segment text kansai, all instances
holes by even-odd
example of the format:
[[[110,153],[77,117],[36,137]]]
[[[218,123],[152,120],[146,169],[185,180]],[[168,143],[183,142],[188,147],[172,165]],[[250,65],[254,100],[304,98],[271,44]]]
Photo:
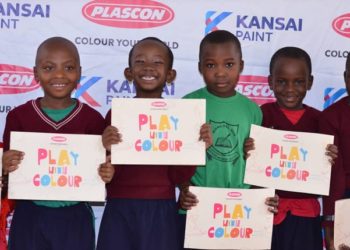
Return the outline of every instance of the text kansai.
[[[158,123],[154,123],[154,117],[151,115],[139,114],[138,119],[138,128],[140,132],[144,128],[149,129],[149,135],[148,139],[137,139],[134,145],[136,151],[140,152],[141,151],[170,151],[179,152],[183,144],[181,140],[175,140],[169,138],[169,131],[174,131],[178,130],[178,125],[179,119],[173,116],[161,115]]]

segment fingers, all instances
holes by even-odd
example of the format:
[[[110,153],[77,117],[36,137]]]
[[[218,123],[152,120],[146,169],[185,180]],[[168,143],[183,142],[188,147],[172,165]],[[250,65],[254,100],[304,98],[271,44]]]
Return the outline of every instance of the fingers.
[[[114,175],[115,170],[113,166],[110,162],[106,162],[106,163],[101,164],[98,170],[98,172],[101,178],[105,183],[109,183],[112,179]]]
[[[179,200],[180,205],[182,209],[189,210],[194,206],[195,206],[198,204],[198,200],[196,196],[188,190],[188,187],[186,191],[186,189],[181,190]]]
[[[266,198],[265,203],[268,207],[268,211],[270,211],[270,212],[275,214],[278,213],[279,198],[278,195],[273,196],[275,197],[270,197]]]
[[[5,152],[4,151],[2,159],[3,173],[6,175],[11,172],[17,169],[22,161],[25,153],[17,150],[9,150]]]
[[[200,135],[199,140],[201,140],[205,142],[206,148],[207,150],[213,143],[211,128],[210,124],[206,123],[202,125],[200,129]]]
[[[332,165],[334,164],[336,159],[338,155],[338,149],[336,145],[332,144],[328,144],[326,148],[326,155],[328,156],[329,160],[329,161]]]
[[[254,150],[255,148],[254,139],[252,138],[248,138],[245,140],[244,147],[244,158],[247,159],[248,159],[248,158],[250,155],[249,151]]]
[[[113,126],[108,126],[104,131],[102,135],[102,142],[106,150],[110,151],[111,149],[111,145],[120,143],[122,141],[122,137],[117,128]]]

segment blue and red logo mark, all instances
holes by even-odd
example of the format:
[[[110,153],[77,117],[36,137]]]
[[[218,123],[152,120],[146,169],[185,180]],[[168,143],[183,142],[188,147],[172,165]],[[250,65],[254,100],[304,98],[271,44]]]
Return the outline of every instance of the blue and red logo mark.
[[[347,90],[344,88],[337,89],[330,87],[331,88],[326,88],[324,92],[324,103],[323,108],[325,109],[337,101],[346,94]]]
[[[222,12],[215,16],[215,14],[218,12],[214,11],[209,11],[206,13],[206,17],[205,21],[206,25],[205,30],[205,35],[213,31],[218,30],[217,25],[230,15],[233,13],[231,12]]]
[[[87,90],[97,83],[102,77],[98,77],[96,76],[89,78],[82,76],[75,92],[74,97],[78,99],[81,97],[82,98],[90,105],[94,107],[101,107],[101,105],[88,94]]]

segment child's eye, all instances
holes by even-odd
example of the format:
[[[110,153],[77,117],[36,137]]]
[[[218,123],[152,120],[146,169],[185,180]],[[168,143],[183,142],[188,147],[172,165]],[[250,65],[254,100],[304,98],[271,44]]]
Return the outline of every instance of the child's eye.
[[[51,71],[53,68],[53,66],[52,66],[46,65],[48,66],[44,66],[41,68],[45,71]]]
[[[228,68],[232,68],[234,64],[235,63],[230,62],[228,63],[226,63],[226,67]]]
[[[304,84],[304,80],[297,80],[296,79],[295,84],[299,86]]]
[[[165,63],[163,61],[159,60],[158,61],[154,61],[155,64],[159,65],[163,65]]]
[[[280,79],[275,82],[279,85],[285,85],[286,83],[286,81],[281,79]]]
[[[73,66],[67,66],[66,65],[65,70],[70,71],[74,70],[76,68]]]
[[[206,66],[208,68],[214,68],[215,66],[215,65],[211,63],[207,63]]]
[[[135,64],[143,64],[144,62],[144,60],[138,59],[139,60],[135,60]]]

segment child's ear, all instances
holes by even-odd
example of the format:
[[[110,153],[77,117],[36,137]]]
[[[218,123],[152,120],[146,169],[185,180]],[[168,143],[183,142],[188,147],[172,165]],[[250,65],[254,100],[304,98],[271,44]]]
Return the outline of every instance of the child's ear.
[[[273,90],[272,77],[270,74],[268,77],[268,83],[270,90]]]
[[[39,83],[39,79],[37,69],[35,65],[33,68],[34,79],[35,79],[37,83]]]
[[[200,60],[198,63],[198,69],[200,74],[202,75],[201,64]]]
[[[126,69],[125,67],[124,74],[125,78],[130,82],[134,81],[133,80],[133,78],[131,70],[128,66]]]
[[[166,79],[166,82],[169,83],[173,82],[175,80],[177,72],[175,71],[177,70],[172,69],[168,71]]]
[[[311,74],[309,77],[308,87],[307,85],[307,90],[310,90],[313,84],[313,77]]]
[[[242,73],[244,69],[244,62],[245,61],[241,60],[240,65],[240,73]]]

